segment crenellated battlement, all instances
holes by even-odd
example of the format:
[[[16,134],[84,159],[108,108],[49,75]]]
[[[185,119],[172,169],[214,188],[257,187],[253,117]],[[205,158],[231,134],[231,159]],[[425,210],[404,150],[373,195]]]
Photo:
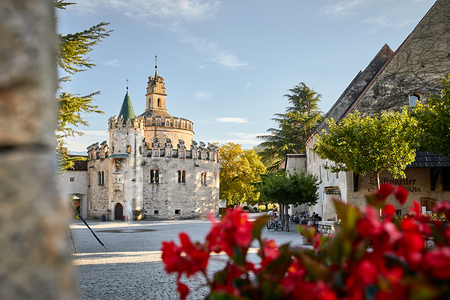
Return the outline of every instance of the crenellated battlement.
[[[209,143],[207,147],[203,142],[192,141],[191,149],[187,150],[184,141],[180,139],[176,148],[172,143],[171,139],[167,138],[164,143],[161,143],[157,137],[152,142],[150,148],[148,143],[144,142],[144,150],[139,155],[145,158],[146,157],[154,159],[160,159],[164,158],[169,159],[192,159],[205,160],[213,162],[219,162],[220,156],[219,148],[216,145]],[[106,159],[110,155],[109,150],[106,140],[99,145],[99,143],[93,144],[87,148],[88,154],[88,160]],[[122,124],[118,119],[118,124]]]
[[[88,160],[104,159],[108,157],[109,155],[109,148],[107,142],[108,141],[104,141],[100,144],[100,146],[98,142],[93,144],[88,147],[87,146]]]
[[[111,117],[108,121],[108,126],[110,130],[116,128],[123,128],[125,127],[137,129],[144,129],[145,120],[141,117],[136,117],[138,118],[132,119],[128,118],[125,122],[122,116],[118,118],[115,116],[113,117]]]

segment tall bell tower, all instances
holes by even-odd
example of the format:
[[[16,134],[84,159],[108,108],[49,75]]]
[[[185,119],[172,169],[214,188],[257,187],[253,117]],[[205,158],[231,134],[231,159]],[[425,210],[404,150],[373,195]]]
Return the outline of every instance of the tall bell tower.
[[[167,113],[166,104],[166,97],[164,81],[162,77],[157,75],[157,57],[155,54],[155,76],[149,76],[146,98],[146,111],[153,110],[157,114],[159,111]]]

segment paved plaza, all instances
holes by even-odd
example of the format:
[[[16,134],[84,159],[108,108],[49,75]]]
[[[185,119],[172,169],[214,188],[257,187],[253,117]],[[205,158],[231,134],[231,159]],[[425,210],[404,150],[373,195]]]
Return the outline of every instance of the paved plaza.
[[[206,220],[138,221],[130,224],[118,221],[107,222],[95,221],[88,221],[89,225],[107,248],[102,247],[81,220],[74,220],[70,227],[78,253],[73,255],[77,272],[80,295],[80,299],[86,300],[103,299],[178,299],[175,281],[175,276],[165,274],[161,260],[161,242],[173,240],[179,245],[178,233],[182,231],[187,232],[193,241],[203,241],[210,227],[210,222]],[[292,227],[291,232],[263,230],[263,238],[273,239],[279,244],[290,242],[292,246],[301,246],[302,242],[298,231]],[[202,287],[202,278],[185,280],[192,289],[188,299],[204,299],[209,289]],[[208,269],[211,273],[218,270],[223,265],[224,255],[215,255],[210,262]],[[251,248],[251,259],[257,259],[256,249]],[[250,214],[252,218],[258,214]]]

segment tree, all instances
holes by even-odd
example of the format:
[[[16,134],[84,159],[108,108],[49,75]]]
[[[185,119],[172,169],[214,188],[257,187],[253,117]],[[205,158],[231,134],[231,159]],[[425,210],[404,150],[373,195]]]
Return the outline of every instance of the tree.
[[[416,137],[417,133],[417,120],[411,117],[408,111],[405,107],[401,112],[388,112],[384,111],[371,117],[362,117],[359,112],[354,112],[337,124],[331,119],[327,121],[329,131],[322,131],[315,144],[315,151],[321,159],[327,159],[333,162],[332,164],[327,163],[324,167],[329,168],[332,172],[351,171],[361,175],[372,172],[377,181],[379,188],[379,174],[385,169],[396,177],[405,177],[404,170],[406,166],[415,160],[416,149],[418,145]]]
[[[73,128],[81,125],[86,126],[89,124],[82,118],[82,114],[95,113],[103,113],[94,103],[94,96],[99,94],[99,91],[83,96],[81,96],[62,91],[57,96],[57,100],[59,104],[59,114],[56,133],[56,150],[60,159],[60,170],[64,171],[73,166],[73,161],[84,159],[80,157],[69,157],[67,147],[64,139],[69,136],[82,135],[82,132],[77,131]],[[71,75],[84,71],[95,66],[87,55],[92,51],[94,46],[101,42],[104,38],[110,35],[111,30],[105,30],[109,23],[102,22],[84,31],[65,35],[59,34],[60,46],[57,59],[58,66],[64,71]],[[68,3],[63,0],[54,0],[54,6],[58,9],[64,9],[75,3]],[[69,76],[59,78],[59,82],[66,82],[71,80]]]
[[[251,204],[257,203],[259,198],[259,193],[254,184],[255,183],[260,181],[260,175],[265,173],[266,169],[263,164],[253,150],[243,150],[240,144],[229,143],[220,147],[220,163],[221,167],[220,178],[220,199],[227,199],[227,204],[237,204],[243,202]]]
[[[288,91],[292,93],[284,95],[292,106],[287,107],[284,114],[277,113],[273,119],[278,124],[278,128],[271,128],[267,130],[270,135],[258,136],[257,138],[264,141],[260,144],[262,150],[259,154],[265,164],[268,164],[269,169],[277,169],[285,159],[287,153],[304,153],[306,140],[312,131],[322,119],[321,112],[318,107],[321,95],[308,87],[305,83],[301,82],[293,88]]]
[[[286,208],[284,214],[288,215],[288,205],[293,205],[295,206],[303,204],[313,205],[316,204],[319,198],[318,189],[319,181],[317,176],[304,171],[294,172],[293,174],[289,174],[283,170],[279,170],[279,171],[265,175],[263,179],[262,184],[258,185],[258,189],[262,197],[272,200],[273,203],[277,203],[282,205]],[[289,221],[286,217],[285,222],[286,230],[289,231]]]
[[[419,136],[420,150],[428,150],[446,156],[450,156],[450,74],[447,74],[442,81],[443,88],[440,96],[434,95],[429,95],[425,104],[418,102],[412,111],[412,116],[418,119],[418,126],[421,132]]]

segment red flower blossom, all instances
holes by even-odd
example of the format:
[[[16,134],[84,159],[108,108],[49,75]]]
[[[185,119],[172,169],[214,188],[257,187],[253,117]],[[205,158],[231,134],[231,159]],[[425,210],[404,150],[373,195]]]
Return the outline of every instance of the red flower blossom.
[[[181,246],[177,246],[174,242],[163,242],[161,250],[162,252],[162,258],[165,268],[168,273],[177,273],[181,274],[185,273],[188,277],[200,271],[206,270],[209,258],[209,253],[203,250],[200,246],[192,244],[187,234],[182,231],[179,235]]]
[[[190,291],[189,287],[185,284],[179,281],[177,283],[177,290],[180,295],[180,299],[185,300]]]
[[[383,211],[386,216],[386,217],[390,219],[395,214],[396,210],[394,206],[390,204],[388,204],[384,207]]]
[[[395,198],[402,204],[404,204],[405,203],[407,199],[408,193],[404,187],[399,185],[395,193]]]
[[[416,215],[416,216],[421,214],[421,208],[418,202],[417,201],[413,201],[413,207],[410,208],[410,211]]]
[[[247,215],[243,213],[241,208],[231,210],[227,210],[227,212],[219,222],[215,221],[213,224],[209,234],[207,237],[208,245],[209,249],[217,253],[224,251],[230,256],[232,256],[234,251],[233,249],[233,245],[237,245],[243,248],[248,248],[253,239],[252,234],[253,225],[248,219]]]
[[[377,210],[373,207],[369,206],[365,208],[365,217],[361,219],[357,222],[357,229],[361,236],[366,237],[376,236],[382,232],[382,224],[379,219]]]
[[[426,270],[433,276],[439,279],[446,280],[450,280],[450,247],[446,246],[448,247],[436,248],[431,250],[426,253],[424,258],[424,262],[426,266]]]
[[[379,196],[379,200],[385,200],[394,190],[394,189],[393,185],[389,184],[382,184],[378,190],[377,193],[378,198]]]

